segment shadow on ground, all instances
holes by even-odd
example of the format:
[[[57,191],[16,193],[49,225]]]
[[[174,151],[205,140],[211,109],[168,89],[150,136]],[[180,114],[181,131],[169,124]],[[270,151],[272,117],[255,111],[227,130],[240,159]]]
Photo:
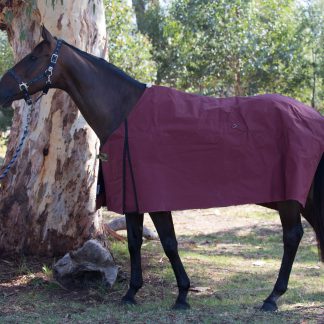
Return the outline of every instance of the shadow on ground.
[[[55,260],[43,258],[20,257],[10,258],[0,257],[0,323],[121,323],[241,323],[274,323],[285,322],[298,323],[303,320],[316,322],[324,318],[323,269],[319,266],[314,237],[310,228],[305,225],[305,235],[299,250],[290,283],[290,288],[279,304],[280,312],[273,314],[265,314],[258,311],[263,301],[271,291],[279,269],[282,250],[281,236],[282,230],[280,224],[255,224],[251,226],[240,226],[240,218],[232,219],[236,227],[206,234],[179,236],[179,246],[183,261],[190,276],[193,288],[188,296],[193,309],[184,313],[171,311],[170,307],[176,298],[177,286],[170,265],[163,253],[160,243],[145,241],[142,253],[145,286],[138,293],[138,308],[127,308],[120,306],[120,299],[127,289],[128,280],[119,280],[111,290],[99,285],[93,288],[74,291],[64,290],[51,279],[50,270]],[[128,278],[129,270],[127,244],[119,242],[112,242],[112,252]]]

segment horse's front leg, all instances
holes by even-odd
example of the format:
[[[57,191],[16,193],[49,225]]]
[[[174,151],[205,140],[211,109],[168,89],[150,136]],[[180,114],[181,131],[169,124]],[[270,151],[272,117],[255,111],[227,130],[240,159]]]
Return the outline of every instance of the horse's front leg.
[[[126,223],[127,229],[128,247],[130,256],[131,270],[131,275],[129,288],[126,294],[122,299],[122,303],[127,304],[136,304],[134,297],[138,290],[142,287],[143,283],[141,264],[141,247],[142,243],[143,223],[143,214],[135,213],[126,214]]]
[[[286,292],[288,285],[289,278],[296,253],[300,242],[303,235],[303,230],[301,222],[300,210],[300,206],[298,202],[292,201],[287,201],[285,202],[280,202],[278,206],[279,212],[280,217],[283,229],[283,235],[284,251],[281,266],[278,277],[272,292],[264,302],[261,309],[264,311],[273,311],[277,310],[277,300]]]
[[[178,251],[177,242],[174,229],[171,212],[153,212],[155,213],[150,213],[150,215],[159,235],[161,242],[165,252],[171,263],[173,270],[175,274],[179,291],[178,297],[173,307],[175,309],[186,309],[190,308],[190,307],[186,300],[188,292],[190,286],[190,282],[182,263]]]

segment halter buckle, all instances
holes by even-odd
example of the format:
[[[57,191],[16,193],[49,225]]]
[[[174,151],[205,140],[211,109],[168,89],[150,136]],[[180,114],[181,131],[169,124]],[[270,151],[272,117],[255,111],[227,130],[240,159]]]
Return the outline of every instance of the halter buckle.
[[[99,153],[96,157],[102,161],[103,162],[107,162],[108,160],[108,154],[104,153]]]
[[[48,67],[48,68],[45,73],[47,77],[46,85],[47,84],[51,84],[51,79],[53,72],[53,67],[52,66]]]
[[[52,64],[56,64],[58,59],[58,54],[53,53],[51,57],[51,62]]]
[[[29,88],[27,84],[28,83],[22,82],[19,84],[19,87],[20,91],[24,92],[28,92],[28,88]]]

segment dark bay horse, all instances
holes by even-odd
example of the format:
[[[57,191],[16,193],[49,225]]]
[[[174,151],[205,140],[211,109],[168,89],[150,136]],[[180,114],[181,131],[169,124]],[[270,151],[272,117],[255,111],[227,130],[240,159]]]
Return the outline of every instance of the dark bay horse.
[[[101,143],[105,142],[114,131],[121,125],[144,92],[146,85],[131,78],[114,66],[103,60],[86,53],[62,41],[56,40],[44,27],[42,33],[43,41],[29,54],[4,75],[0,83],[0,105],[7,106],[19,99],[31,100],[30,96],[42,90],[46,92],[50,88],[56,88],[64,90],[71,96],[84,117],[100,139]],[[324,262],[324,162],[323,157],[317,169],[305,208],[299,202],[292,200],[271,202],[265,206],[278,210],[283,228],[283,241],[284,249],[281,267],[277,280],[271,293],[263,303],[262,310],[269,311],[277,310],[277,299],[285,293],[294,259],[303,234],[301,216],[302,214],[314,229],[318,243],[321,258]],[[158,233],[165,252],[170,261],[176,277],[179,293],[174,306],[177,309],[187,309],[189,305],[186,300],[190,282],[179,256],[171,212],[167,211],[149,213]],[[126,213],[128,243],[131,266],[131,275],[129,288],[122,300],[124,304],[135,304],[135,295],[143,284],[141,264],[141,254],[143,219],[143,213]]]

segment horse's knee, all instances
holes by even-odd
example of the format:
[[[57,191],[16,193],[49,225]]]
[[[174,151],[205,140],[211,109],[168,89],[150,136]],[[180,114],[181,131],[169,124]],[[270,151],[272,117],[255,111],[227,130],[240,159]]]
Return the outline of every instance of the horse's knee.
[[[172,238],[166,238],[162,243],[165,253],[167,256],[167,257],[172,259],[173,258],[177,256],[178,256],[178,244],[176,239]]]
[[[136,238],[128,238],[128,249],[130,254],[137,253],[140,249],[143,242],[143,241],[142,237],[138,237]]]
[[[298,224],[291,229],[287,231],[284,231],[283,236],[283,241],[286,247],[289,247],[294,248],[299,245],[304,233],[303,228],[301,224]]]
[[[143,229],[143,214],[140,214],[135,213],[131,214],[126,214],[127,235],[128,243],[128,248],[130,252],[133,252],[138,250],[141,246],[143,241],[142,237]]]

